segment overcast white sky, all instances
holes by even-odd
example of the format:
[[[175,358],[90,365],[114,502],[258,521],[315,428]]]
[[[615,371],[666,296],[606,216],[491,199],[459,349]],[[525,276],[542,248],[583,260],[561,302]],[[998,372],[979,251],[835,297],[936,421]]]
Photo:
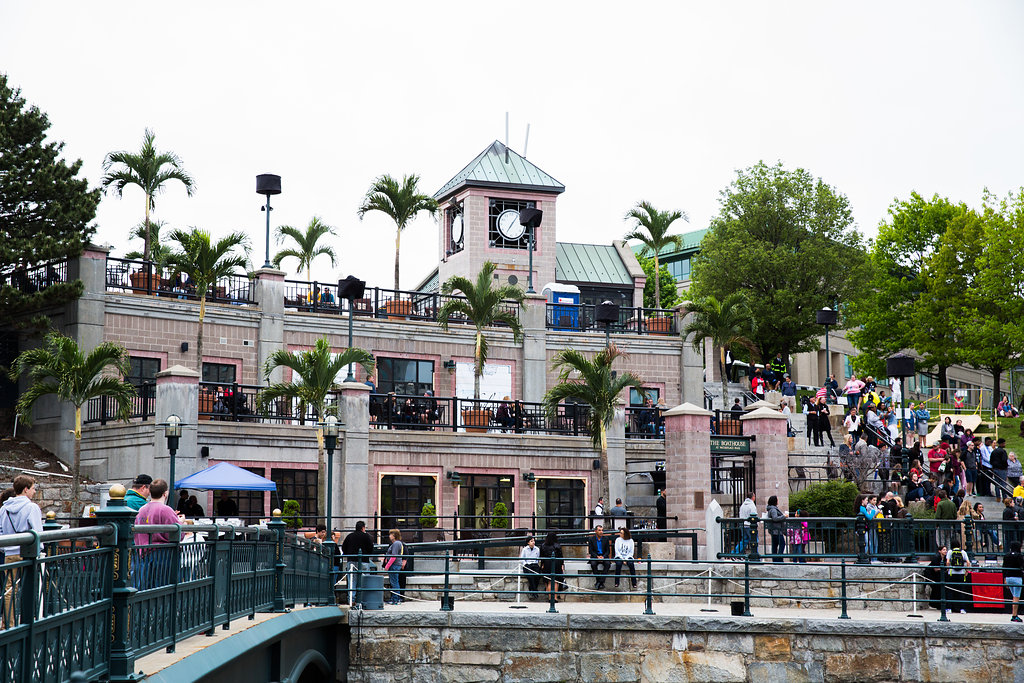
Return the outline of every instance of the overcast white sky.
[[[505,111],[511,112],[511,148],[522,151],[526,123],[531,123],[528,158],[567,186],[558,203],[558,240],[606,243],[627,231],[621,216],[639,199],[687,211],[692,221],[680,231],[706,227],[735,171],[763,159],[806,168],[850,197],[859,228],[871,236],[892,200],[915,190],[977,204],[983,186],[1001,194],[1024,183],[1024,2],[582,2],[450,3],[436,2],[0,2],[0,71],[51,119],[53,137],[66,141],[66,156],[82,159],[88,179],[98,184],[107,151],[140,148],[144,127],[154,128],[159,148],[176,152],[198,183],[193,199],[175,184],[158,197],[155,216],[173,227],[199,225],[219,235],[234,229],[249,232],[262,264],[264,219],[253,176],[267,171],[283,176],[283,193],[274,199],[273,222],[304,226],[314,214],[339,228],[337,271],[320,262],[313,276],[327,281],[352,272],[372,285],[391,286],[394,228],[382,214],[357,221],[356,210],[371,181],[380,173],[420,173],[423,190],[433,193],[494,139],[503,139]],[[97,242],[113,244],[116,255],[141,245],[128,243],[127,230],[142,219],[143,197],[130,187],[122,199],[107,195],[99,206]],[[402,236],[402,286],[411,288],[434,266],[437,250],[436,224],[421,217]]]

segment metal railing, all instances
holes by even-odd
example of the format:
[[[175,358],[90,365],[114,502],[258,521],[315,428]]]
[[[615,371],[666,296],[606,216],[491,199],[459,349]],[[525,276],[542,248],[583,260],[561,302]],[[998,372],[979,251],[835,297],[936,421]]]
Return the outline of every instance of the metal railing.
[[[740,417],[745,413],[728,410],[720,410],[716,409],[712,418],[711,429],[712,433],[721,436],[743,436],[742,424]]]
[[[642,406],[631,406],[625,408],[625,434],[627,439],[664,439],[664,409],[656,406],[652,407]]]
[[[150,261],[138,261],[108,257],[106,264],[106,289],[110,291],[119,291],[185,300],[198,300],[199,296],[193,284],[183,277]],[[241,305],[250,305],[255,303],[254,292],[254,282],[245,274],[225,276],[219,279],[212,285],[206,295],[207,302]]]
[[[911,561],[934,554],[941,545],[949,548],[960,547],[971,556],[998,557],[1008,552],[1011,542],[1024,540],[1024,521],[978,520],[967,518],[959,520],[916,519],[912,517],[867,519],[861,515],[849,518],[788,517],[784,520],[721,518],[721,558],[741,558],[748,555],[780,561],[799,555],[801,559],[816,558],[822,559],[853,558],[860,563],[876,561]]]
[[[228,627],[233,619],[263,611],[281,611],[294,604],[333,604],[332,559],[327,546],[286,535],[284,523],[277,518],[265,528],[216,525],[132,525],[136,513],[117,499],[97,513],[98,526],[62,530],[51,520],[42,531],[0,536],[0,548],[16,548],[20,560],[0,566],[3,594],[0,622],[0,680],[30,683],[68,680],[73,672],[82,672],[89,680],[133,672],[135,659],[163,647],[173,650],[176,642],[195,634]],[[158,542],[134,545],[133,533],[162,534]]]
[[[618,322],[607,325],[609,333],[620,334],[676,335],[679,331],[679,324],[674,310],[636,307],[620,307]],[[595,304],[578,304],[546,303],[546,328],[562,331],[584,331],[605,333],[606,324],[596,322]]]
[[[26,294],[33,294],[44,290],[54,285],[68,282],[68,260],[60,260],[38,265],[30,268],[24,267],[0,274],[0,285],[8,284],[19,292]]]
[[[260,406],[259,395],[266,386],[216,382],[200,382],[198,415],[200,420],[212,420],[236,422],[285,422],[302,424],[319,422],[315,412],[310,406],[303,407],[297,399],[287,398],[280,398],[265,406]],[[333,410],[337,405],[338,391],[329,392],[327,400],[327,407]]]
[[[590,408],[580,404],[562,404],[553,418],[549,418],[542,403],[519,401],[478,400],[453,397],[436,397],[373,393],[369,397],[370,428],[379,429],[442,431],[495,432],[520,434],[589,435]]]
[[[155,382],[146,382],[136,387],[137,394],[131,398],[131,407],[128,419],[140,419],[144,421],[155,416],[156,388]],[[99,424],[103,425],[118,418],[115,412],[116,404],[108,395],[91,398],[86,402],[83,417],[83,424]]]

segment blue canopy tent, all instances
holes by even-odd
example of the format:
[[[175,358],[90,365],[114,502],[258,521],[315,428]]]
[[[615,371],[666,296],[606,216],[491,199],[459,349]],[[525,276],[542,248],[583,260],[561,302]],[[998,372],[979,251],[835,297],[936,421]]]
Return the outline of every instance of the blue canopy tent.
[[[276,491],[276,484],[272,481],[249,471],[226,462],[222,462],[175,482],[175,489],[227,490],[250,491]]]

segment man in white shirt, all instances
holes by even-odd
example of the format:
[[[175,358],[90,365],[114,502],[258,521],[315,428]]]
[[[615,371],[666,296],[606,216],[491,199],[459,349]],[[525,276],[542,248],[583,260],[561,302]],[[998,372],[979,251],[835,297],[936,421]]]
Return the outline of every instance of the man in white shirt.
[[[986,437],[983,443],[979,448],[980,457],[979,462],[979,474],[977,484],[977,491],[979,496],[987,497],[992,495],[991,486],[992,466],[991,468],[992,437]]]

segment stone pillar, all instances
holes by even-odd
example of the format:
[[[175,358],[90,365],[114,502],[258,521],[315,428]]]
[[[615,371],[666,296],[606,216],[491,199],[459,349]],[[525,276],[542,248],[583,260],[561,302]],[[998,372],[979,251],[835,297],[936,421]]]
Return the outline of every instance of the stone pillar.
[[[609,469],[608,473],[609,487],[607,503],[610,509],[616,498],[626,501],[625,413],[624,403],[620,399],[615,409],[614,418],[606,433]]]
[[[705,511],[711,484],[710,431],[711,412],[691,403],[683,403],[665,413],[665,455],[667,512],[670,527],[704,529]],[[688,544],[681,540],[677,542],[677,557],[689,559]],[[698,535],[698,552],[702,552],[705,545],[705,535],[702,530]]]
[[[256,279],[254,297],[260,309],[257,349],[258,370],[261,384],[263,379],[263,369],[270,356],[278,350],[285,348],[284,339],[284,271],[264,268],[256,271]],[[274,369],[269,381],[274,383],[283,381],[283,367]]]
[[[334,484],[332,493],[334,514],[348,516],[366,516],[370,514],[369,503],[369,492],[372,485],[369,479],[368,452],[369,415],[368,411],[370,387],[365,384],[356,382],[346,382],[341,384],[340,418],[345,426],[343,447],[335,452]],[[346,519],[345,524],[351,523]]]
[[[200,456],[197,437],[198,427],[199,389],[200,373],[178,364],[156,374],[156,424],[166,423],[170,415],[177,415],[182,421],[182,432],[175,458],[175,479],[179,480],[204,468],[206,464]],[[149,474],[155,478],[168,478],[170,471],[170,457],[163,428],[158,426],[154,428],[153,459],[148,464],[144,453],[140,458],[139,466],[135,471]],[[176,502],[176,495],[172,492],[170,500]]]
[[[546,329],[547,301],[540,293],[526,296],[521,308],[524,332],[523,345],[522,378],[522,400],[529,402],[541,402],[546,391],[547,351]]]
[[[704,403],[704,360],[701,352],[693,349],[693,334],[683,338],[680,361],[680,376],[681,402],[703,407]],[[676,306],[676,316],[680,321],[680,330],[684,329],[692,320],[692,314],[687,313],[684,305]]]
[[[786,416],[780,412],[766,407],[760,407],[740,417],[744,436],[754,437],[752,448],[755,452],[755,476],[758,508],[763,509],[771,495],[778,496],[778,507],[784,511],[788,510],[788,453],[786,428],[787,424]]]

